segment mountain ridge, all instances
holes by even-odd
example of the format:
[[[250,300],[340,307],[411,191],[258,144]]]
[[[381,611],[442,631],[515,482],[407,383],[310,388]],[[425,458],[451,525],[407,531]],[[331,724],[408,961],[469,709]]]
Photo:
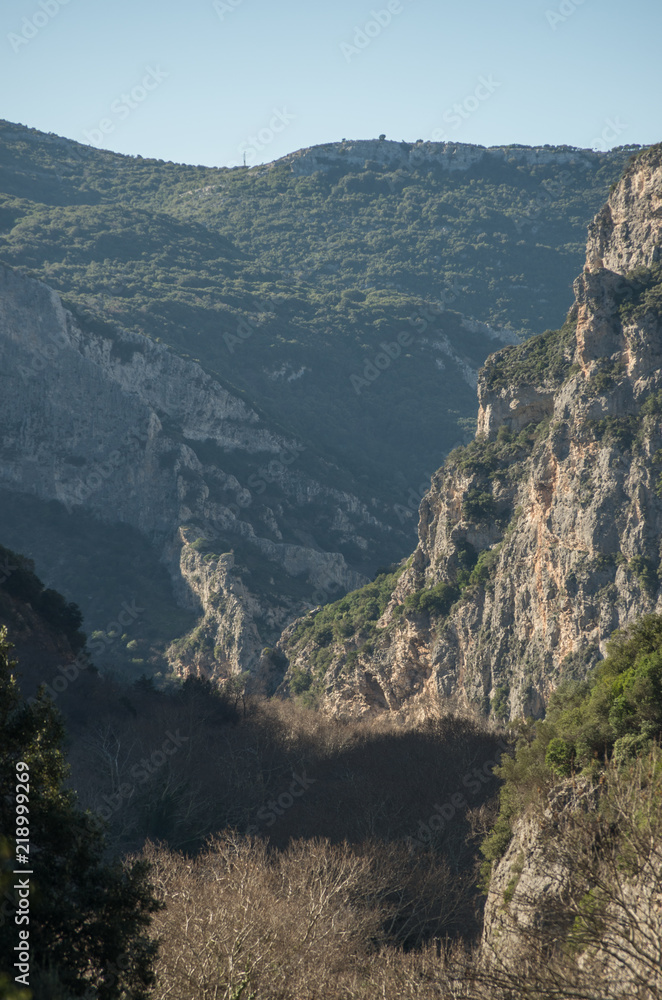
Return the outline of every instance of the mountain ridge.
[[[347,140],[301,148],[278,159],[290,164],[294,174],[307,175],[317,169],[329,169],[340,166],[362,166],[368,161],[395,169],[408,170],[423,166],[437,166],[450,172],[467,170],[484,160],[516,162],[531,165],[564,165],[576,162],[578,155],[588,160],[608,155],[603,151],[565,145],[528,147],[517,144],[505,144],[488,147],[478,144],[449,141],[419,141],[414,142],[373,139],[369,140]],[[640,145],[627,145],[616,148],[634,152],[641,149]],[[278,161],[249,168],[258,170],[260,166],[271,166]]]
[[[470,437],[476,372],[497,341],[512,341],[558,311],[587,200],[596,200],[629,153],[594,155],[563,151],[567,172],[554,188],[552,166],[479,162],[466,172],[382,170],[375,162],[300,178],[282,160],[266,171],[216,170],[124,157],[0,122],[0,258],[5,261],[4,369],[20,379],[7,396],[0,483],[13,547],[34,557],[40,572],[83,607],[93,630],[103,630],[123,598],[139,550],[142,600],[154,622],[202,614],[197,627],[175,634],[169,664],[220,678],[223,671],[259,670],[280,682],[271,651],[287,619],[366,580],[410,549],[410,500],[446,451]],[[84,535],[99,564],[114,566],[102,609],[95,607],[96,573],[69,522],[86,517]],[[59,554],[63,530],[81,562],[80,592],[72,592]],[[121,652],[125,669],[168,669],[161,652]],[[36,546],[17,501],[21,495],[40,522]],[[165,616],[149,598],[149,578],[156,581]],[[37,467],[48,440],[53,458]],[[492,316],[493,289],[500,290],[500,305]],[[28,399],[39,419],[25,412]],[[532,285],[548,291],[532,297]]]

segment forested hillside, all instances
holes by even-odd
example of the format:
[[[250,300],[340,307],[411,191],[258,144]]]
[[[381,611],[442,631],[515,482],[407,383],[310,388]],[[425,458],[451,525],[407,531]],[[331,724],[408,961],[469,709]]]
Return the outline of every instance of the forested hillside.
[[[448,147],[444,144],[350,143],[316,147],[313,171],[302,168],[296,153],[264,168],[213,169],[121,156],[3,122],[0,126],[0,259],[46,281],[83,317],[148,335],[197,360],[229,390],[242,394],[276,428],[294,435],[349,474],[345,487],[365,498],[378,495],[389,506],[394,524],[413,526],[406,504],[452,446],[465,439],[472,424],[476,370],[499,343],[559,325],[571,301],[571,282],[581,260],[586,226],[633,151],[628,148],[601,154],[583,150],[511,147],[455,170],[448,167],[447,150],[480,154],[480,147]]]
[[[569,303],[566,267],[579,271],[585,223],[631,151],[429,149],[377,142],[315,148],[255,170],[214,171],[114,156],[13,126],[1,127],[0,300],[3,447],[0,509],[8,538],[26,537],[68,594],[43,585],[31,560],[0,546],[0,879],[3,946],[13,934],[10,859],[20,853],[11,831],[19,758],[31,782],[33,1000],[90,996],[163,1000],[374,998],[660,1000],[660,736],[662,732],[660,270],[659,198],[662,149],[654,146],[630,165],[590,228],[586,263],[564,326],[500,351],[477,373],[491,347],[561,322]],[[406,510],[416,513],[419,472],[471,430],[475,382],[479,392],[478,437],[450,454],[420,506],[419,545],[407,559]],[[86,640],[77,587],[88,619],[103,622]]]

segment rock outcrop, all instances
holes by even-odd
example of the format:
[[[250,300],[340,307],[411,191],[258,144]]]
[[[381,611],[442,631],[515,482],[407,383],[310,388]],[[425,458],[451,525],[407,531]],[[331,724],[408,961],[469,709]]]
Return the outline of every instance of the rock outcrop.
[[[202,616],[197,629],[169,650],[172,667],[217,677],[258,668],[264,647],[275,640],[287,622],[315,602],[360,585],[365,579],[336,549],[349,543],[361,552],[390,532],[357,498],[333,487],[333,466],[324,483],[312,477],[305,467],[306,448],[299,441],[271,431],[251,408],[223,388],[197,365],[144,337],[109,326],[93,331],[74,318],[51,288],[5,266],[0,266],[0,369],[4,377],[0,399],[0,489],[62,503],[69,511],[83,510],[105,522],[130,524],[148,538],[170,571],[178,600]]]
[[[293,173],[303,176],[336,168],[357,169],[373,166],[388,170],[441,169],[449,172],[466,171],[484,160],[500,163],[507,161],[528,166],[548,165],[563,166],[581,161],[596,161],[607,154],[573,147],[526,147],[517,145],[493,147],[447,141],[396,142],[385,140],[344,140],[340,143],[329,143],[301,149],[283,158],[280,162],[288,163]]]
[[[502,859],[494,863],[485,907],[481,952],[485,970],[503,984],[524,980],[528,995],[549,995],[545,988],[534,994],[534,984],[541,975],[547,990],[555,984],[563,996],[563,984],[585,997],[608,997],[658,996],[662,980],[658,946],[662,935],[662,867],[655,793],[650,787],[651,777],[644,764],[642,771],[620,776],[611,772],[603,785],[595,785],[583,777],[556,789],[543,808],[529,808],[514,825],[513,837]],[[541,967],[535,964],[542,953],[546,957]],[[640,816],[640,825],[632,824],[633,815]]]
[[[423,705],[432,693],[504,718],[541,714],[548,696],[562,678],[584,676],[589,666],[603,655],[609,634],[647,612],[660,609],[660,540],[662,533],[662,274],[659,263],[662,243],[662,147],[656,146],[636,157],[590,228],[585,270],[575,283],[576,300],[563,329],[492,354],[480,374],[478,432],[475,442],[450,454],[420,506],[419,545],[400,577],[366,653],[361,636],[350,636],[330,647],[328,670],[318,690],[327,709],[343,715]],[[309,669],[312,648],[294,629],[285,634],[280,648],[299,672]]]

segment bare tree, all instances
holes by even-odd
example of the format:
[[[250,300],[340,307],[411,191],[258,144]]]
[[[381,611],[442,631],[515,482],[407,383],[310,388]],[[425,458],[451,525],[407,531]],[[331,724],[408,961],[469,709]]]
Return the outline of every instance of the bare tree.
[[[478,978],[493,997],[539,998],[546,1000],[662,1000],[662,780],[659,751],[646,758],[628,766],[610,765],[596,788],[566,788],[549,809],[528,852],[528,860],[515,865],[508,899],[503,900],[501,934],[489,936]]]

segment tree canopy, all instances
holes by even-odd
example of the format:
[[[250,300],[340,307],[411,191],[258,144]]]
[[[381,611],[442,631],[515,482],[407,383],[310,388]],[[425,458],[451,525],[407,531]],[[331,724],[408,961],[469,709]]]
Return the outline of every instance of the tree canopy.
[[[11,956],[18,941],[19,926],[15,921],[17,899],[11,889],[17,879],[14,869],[30,871],[29,925],[20,925],[29,931],[30,965],[29,986],[34,1000],[68,1000],[75,997],[103,1000],[146,1000],[152,979],[152,963],[157,949],[146,933],[152,914],[158,907],[150,889],[148,865],[141,861],[107,861],[105,837],[97,821],[78,807],[75,793],[66,787],[68,770],[63,749],[66,734],[60,716],[42,690],[30,704],[22,698],[14,675],[7,629],[0,629],[0,806],[1,856],[0,883],[4,903],[0,925],[0,952]],[[26,852],[17,850],[17,834],[27,830],[29,854],[23,864],[17,859]],[[18,802],[27,806],[28,826],[17,827]],[[2,996],[13,997],[6,980],[0,987]]]

